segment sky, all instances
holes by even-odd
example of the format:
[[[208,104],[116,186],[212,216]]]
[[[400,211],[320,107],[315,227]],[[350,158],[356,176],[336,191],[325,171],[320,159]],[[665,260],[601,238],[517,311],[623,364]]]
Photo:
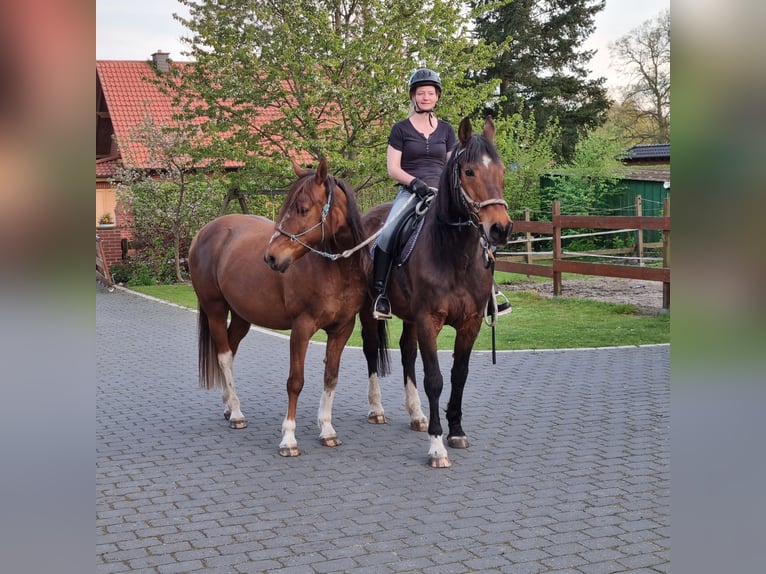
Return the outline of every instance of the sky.
[[[181,61],[187,59],[181,55],[185,47],[180,40],[181,36],[188,32],[181,24],[174,20],[172,14],[189,15],[186,7],[173,0],[96,0],[96,60],[146,60],[157,50],[169,52],[171,58]],[[665,9],[670,7],[670,0],[607,0],[605,9],[598,14],[595,21],[596,31],[585,41],[584,48],[598,50],[590,65],[592,78],[607,77],[607,88],[614,89],[623,84],[618,69],[611,67],[608,45],[641,25],[644,21],[652,19]]]

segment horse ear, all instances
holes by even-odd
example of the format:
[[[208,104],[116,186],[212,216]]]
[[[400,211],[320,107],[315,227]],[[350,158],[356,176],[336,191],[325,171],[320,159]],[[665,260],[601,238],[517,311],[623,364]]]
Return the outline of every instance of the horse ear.
[[[302,177],[302,176],[306,175],[307,171],[298,163],[296,159],[291,157],[290,160],[294,171],[297,177]]]
[[[323,184],[327,177],[328,170],[327,161],[327,157],[321,157],[316,172],[315,181],[316,179],[317,184]]]
[[[464,148],[470,139],[472,135],[472,128],[471,123],[469,117],[465,116],[461,121],[459,125],[458,132],[458,138]]]
[[[490,114],[486,119],[483,130],[483,134],[486,139],[490,142],[494,143],[495,127]]]

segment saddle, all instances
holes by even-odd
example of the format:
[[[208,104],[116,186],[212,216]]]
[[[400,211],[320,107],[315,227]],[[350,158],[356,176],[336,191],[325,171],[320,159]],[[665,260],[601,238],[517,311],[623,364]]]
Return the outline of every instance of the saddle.
[[[418,238],[424,222],[424,217],[430,206],[433,195],[429,195],[424,199],[420,200],[409,206],[407,210],[400,215],[398,220],[395,224],[393,235],[392,256],[394,265],[401,266],[405,264],[413,250]],[[377,242],[374,242],[371,248],[371,252],[374,253],[374,248]]]

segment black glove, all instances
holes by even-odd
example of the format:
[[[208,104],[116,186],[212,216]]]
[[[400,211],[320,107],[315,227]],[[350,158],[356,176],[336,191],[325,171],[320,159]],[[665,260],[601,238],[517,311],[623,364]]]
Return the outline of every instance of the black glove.
[[[422,180],[418,178],[414,178],[409,185],[410,190],[414,193],[418,195],[421,199],[430,193],[430,187]]]

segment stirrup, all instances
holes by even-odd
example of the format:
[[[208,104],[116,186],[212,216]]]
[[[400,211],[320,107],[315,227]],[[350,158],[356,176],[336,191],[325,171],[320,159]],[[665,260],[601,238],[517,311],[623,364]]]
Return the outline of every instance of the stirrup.
[[[492,316],[493,299],[496,303],[497,309],[496,317],[507,315],[512,313],[512,305],[502,291],[498,290],[493,293],[493,298],[488,301],[487,310],[487,316]]]
[[[390,303],[385,295],[381,293],[376,297],[373,307],[373,317],[378,320],[390,320],[392,316],[390,309]]]

